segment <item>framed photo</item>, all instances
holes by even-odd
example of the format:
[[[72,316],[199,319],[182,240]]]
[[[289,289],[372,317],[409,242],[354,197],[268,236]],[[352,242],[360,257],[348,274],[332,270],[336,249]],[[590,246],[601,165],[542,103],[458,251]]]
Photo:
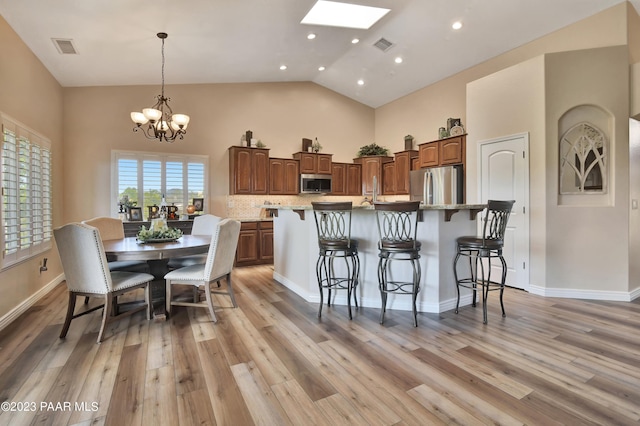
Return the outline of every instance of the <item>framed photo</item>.
[[[141,221],[143,220],[142,209],[141,207],[130,207],[129,210],[129,220],[132,221]]]
[[[462,125],[461,120],[460,118],[449,118],[447,121],[447,130],[450,131],[452,127],[459,126],[461,126]]]
[[[160,207],[154,204],[153,206],[148,206],[148,220],[159,218],[160,214]]]
[[[195,211],[203,211],[204,209],[204,199],[202,198],[193,198],[193,203],[192,203],[195,208]]]

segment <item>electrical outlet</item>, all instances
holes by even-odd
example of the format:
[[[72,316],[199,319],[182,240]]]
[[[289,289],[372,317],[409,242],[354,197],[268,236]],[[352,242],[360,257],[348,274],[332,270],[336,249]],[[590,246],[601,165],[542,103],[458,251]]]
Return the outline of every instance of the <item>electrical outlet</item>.
[[[230,199],[228,201],[228,208],[233,208],[234,206],[234,201]]]

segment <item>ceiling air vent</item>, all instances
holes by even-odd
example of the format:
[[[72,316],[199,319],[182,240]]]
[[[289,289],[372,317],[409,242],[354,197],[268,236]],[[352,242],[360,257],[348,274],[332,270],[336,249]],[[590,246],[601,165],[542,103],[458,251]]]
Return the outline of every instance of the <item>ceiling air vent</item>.
[[[374,43],[374,46],[385,52],[390,49],[393,45],[393,43],[388,40],[384,38],[380,38],[377,42]]]
[[[70,39],[59,39],[51,38],[60,54],[77,54],[77,52],[74,45],[73,46],[73,41]]]

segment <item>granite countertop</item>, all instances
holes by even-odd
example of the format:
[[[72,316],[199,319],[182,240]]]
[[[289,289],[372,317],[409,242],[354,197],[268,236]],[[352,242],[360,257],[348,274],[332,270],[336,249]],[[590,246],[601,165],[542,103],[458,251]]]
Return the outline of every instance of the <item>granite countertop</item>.
[[[420,210],[471,210],[484,209],[487,204],[452,204],[446,205],[443,204],[439,205],[421,205]],[[310,204],[304,205],[283,205],[272,204],[268,205],[261,205],[257,207],[266,209],[285,210],[312,210],[312,206]],[[374,210],[374,205],[353,205],[353,209],[364,210]]]
[[[263,218],[257,217],[231,217],[228,219],[238,220],[236,221],[245,222],[252,222],[269,221],[273,221],[272,217]]]

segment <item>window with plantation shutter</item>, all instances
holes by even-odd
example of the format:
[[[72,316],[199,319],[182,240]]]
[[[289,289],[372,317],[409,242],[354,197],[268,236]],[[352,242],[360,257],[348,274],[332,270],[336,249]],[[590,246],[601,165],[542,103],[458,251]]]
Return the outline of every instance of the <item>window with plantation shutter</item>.
[[[167,204],[177,206],[179,214],[185,214],[187,205],[192,203],[193,198],[205,198],[208,164],[208,156],[179,155],[179,154],[164,155],[153,153],[125,151],[112,151],[112,204],[114,211],[118,211],[117,203],[123,200],[125,196],[136,205],[143,208],[143,218],[147,218],[149,206],[160,205],[163,194]]]
[[[44,138],[2,113],[2,143],[0,151],[0,179],[2,187],[2,202],[0,210],[0,247],[1,251],[0,266],[3,269],[43,252],[51,247],[52,229],[51,166],[50,143]]]

